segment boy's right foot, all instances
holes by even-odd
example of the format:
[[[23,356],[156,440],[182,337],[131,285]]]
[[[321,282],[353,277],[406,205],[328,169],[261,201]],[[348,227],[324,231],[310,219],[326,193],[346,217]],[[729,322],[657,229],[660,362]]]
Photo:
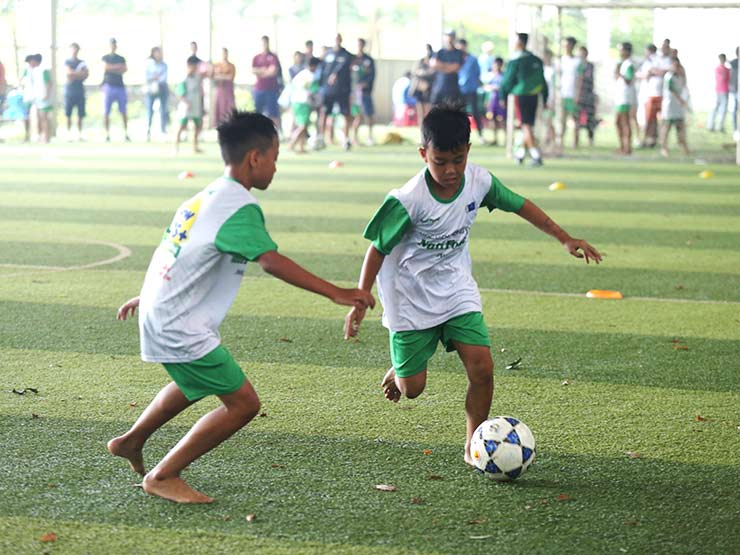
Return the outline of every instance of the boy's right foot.
[[[185,481],[178,477],[168,478],[157,480],[149,474],[144,477],[142,484],[143,490],[150,495],[158,496],[177,503],[188,503],[197,504],[212,503],[214,499],[193,489],[185,483]]]
[[[112,454],[127,459],[132,469],[133,470],[142,476],[146,475],[141,448],[132,446],[125,436],[112,439],[108,442],[107,447],[108,451]]]
[[[390,401],[394,402],[398,402],[401,397],[401,393],[397,386],[395,382],[395,371],[392,366],[385,375],[381,383],[381,388],[383,388],[385,397]]]

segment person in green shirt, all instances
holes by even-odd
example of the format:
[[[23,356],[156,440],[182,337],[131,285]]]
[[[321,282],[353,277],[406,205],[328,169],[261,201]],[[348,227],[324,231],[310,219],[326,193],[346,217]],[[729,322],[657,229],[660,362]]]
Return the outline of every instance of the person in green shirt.
[[[533,129],[535,123],[538,97],[542,95],[543,103],[547,104],[548,94],[548,88],[544,77],[543,64],[542,60],[526,49],[528,38],[528,33],[518,33],[514,56],[509,60],[500,89],[501,102],[505,104],[508,94],[515,96],[516,109],[524,137],[524,146],[517,149],[515,155],[517,162],[522,165],[528,149],[534,167],[543,165],[541,155]]]

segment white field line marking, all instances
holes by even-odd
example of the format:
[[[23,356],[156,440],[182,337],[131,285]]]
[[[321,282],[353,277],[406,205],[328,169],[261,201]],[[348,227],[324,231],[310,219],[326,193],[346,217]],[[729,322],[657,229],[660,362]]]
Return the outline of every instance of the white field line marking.
[[[711,300],[693,299],[669,298],[629,296],[625,296],[621,301],[640,301],[676,303],[710,304],[727,305],[740,305],[740,302],[736,301]],[[586,299],[585,293],[547,292],[541,291],[514,289],[486,288],[478,288],[482,292],[523,294],[530,295],[552,297],[556,297],[577,298]],[[597,299],[588,299],[591,300],[599,300]]]
[[[107,246],[116,250],[117,254],[110,258],[96,261],[86,264],[70,266],[59,266],[27,265],[21,264],[0,264],[1,268],[21,268],[30,269],[31,271],[20,272],[9,274],[0,274],[0,278],[5,278],[33,274],[40,271],[57,272],[89,269],[115,263],[131,256],[132,252],[128,247],[116,243],[93,240],[85,240],[79,242],[85,244],[90,244]]]

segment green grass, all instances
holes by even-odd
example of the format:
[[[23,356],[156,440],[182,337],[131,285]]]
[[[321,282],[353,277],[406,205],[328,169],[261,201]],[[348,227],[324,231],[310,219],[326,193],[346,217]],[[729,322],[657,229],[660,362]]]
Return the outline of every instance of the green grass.
[[[211,143],[206,156],[173,158],[166,146],[88,145],[6,148],[0,152],[0,410],[0,553],[36,554],[141,553],[369,554],[550,553],[739,553],[740,544],[740,169],[714,163],[715,179],[699,180],[700,165],[657,160],[653,153],[641,153],[632,161],[609,160],[606,149],[549,162],[542,171],[515,167],[498,150],[474,147],[471,159],[493,170],[507,184],[536,202],[565,227],[607,253],[602,266],[587,266],[572,259],[553,241],[510,214],[480,214],[470,245],[494,348],[497,390],[492,413],[516,415],[530,425],[539,443],[536,464],[516,483],[493,484],[463,465],[465,375],[456,356],[440,352],[432,359],[428,389],[419,399],[392,405],[383,400],[377,385],[388,363],[388,341],[377,311],[366,321],[360,342],[341,341],[342,308],[266,277],[253,265],[222,329],[223,339],[260,393],[266,415],[190,467],[186,479],[218,501],[212,506],[175,506],[132,487],[137,477],[105,451],[105,441],[127,429],[168,378],[161,367],[139,361],[137,326],[114,321],[115,307],[139,290],[151,253],[177,205],[222,171]],[[269,229],[282,251],[321,275],[349,285],[357,276],[366,244],[361,229],[389,189],[402,185],[420,167],[412,146],[282,156],[273,186],[259,195]],[[153,436],[145,453],[151,467],[215,401],[206,399]],[[133,254],[118,263],[82,270],[58,271],[113,257],[117,251],[104,243],[124,244]],[[626,298],[620,302],[590,301],[583,294],[592,288],[620,289]],[[557,179],[569,189],[552,194],[546,186]],[[175,179],[184,168],[196,172],[192,182]],[[395,484],[396,493],[375,491],[378,483]],[[13,394],[11,389],[38,387],[39,393]],[[52,530],[59,538],[51,544],[38,539]],[[522,357],[520,369],[504,370],[507,363]],[[341,158],[345,167],[329,170],[328,161]],[[702,155],[712,160],[710,144]]]

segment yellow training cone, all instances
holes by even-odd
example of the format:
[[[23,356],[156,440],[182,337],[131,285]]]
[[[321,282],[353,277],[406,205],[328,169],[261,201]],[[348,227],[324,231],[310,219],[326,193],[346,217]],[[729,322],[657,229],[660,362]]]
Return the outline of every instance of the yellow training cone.
[[[549,190],[552,191],[556,191],[565,190],[567,187],[565,183],[561,182],[555,182],[550,185],[549,186]]]
[[[623,298],[622,294],[618,291],[604,290],[589,290],[586,295],[588,298],[605,299],[617,300]]]
[[[709,179],[714,177],[714,173],[710,170],[704,170],[698,174],[699,177],[703,179]]]

